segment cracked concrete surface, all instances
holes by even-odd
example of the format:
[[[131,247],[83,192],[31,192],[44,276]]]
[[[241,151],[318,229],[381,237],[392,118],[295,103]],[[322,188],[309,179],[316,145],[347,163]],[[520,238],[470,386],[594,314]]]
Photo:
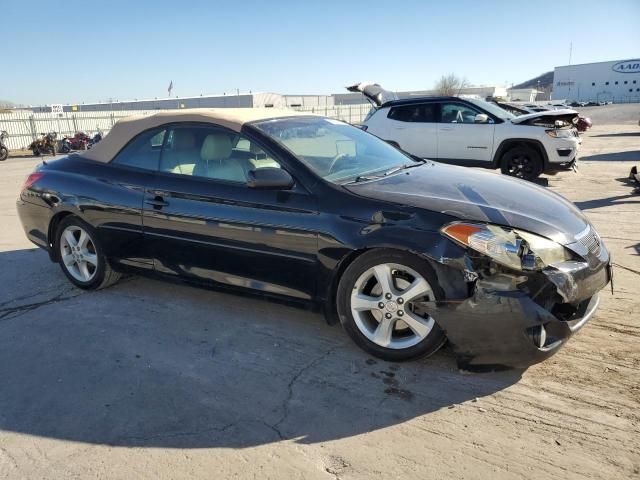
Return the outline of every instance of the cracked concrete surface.
[[[392,478],[636,478],[640,470],[639,309],[638,275],[640,268],[640,200],[622,180],[633,163],[601,161],[583,164],[578,174],[562,174],[550,179],[550,188],[567,196],[584,209],[604,238],[618,264],[615,295],[604,292],[599,313],[557,356],[524,372],[513,371],[463,376],[446,348],[429,360],[394,365],[370,358],[351,343],[339,327],[327,327],[321,316],[304,310],[245,297],[134,277],[101,292],[82,292],[71,287],[57,265],[27,242],[16,219],[14,204],[20,184],[37,161],[12,159],[0,165],[0,327],[0,479],[115,478],[120,479],[227,478],[381,479]],[[585,140],[585,150],[597,155],[638,149],[637,125],[594,128]],[[631,132],[628,136],[606,138],[607,132]]]

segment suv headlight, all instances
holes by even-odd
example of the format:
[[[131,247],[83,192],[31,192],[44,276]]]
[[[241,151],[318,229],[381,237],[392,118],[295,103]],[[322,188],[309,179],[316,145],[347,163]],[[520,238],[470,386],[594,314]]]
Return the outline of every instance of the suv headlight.
[[[571,253],[561,245],[546,238],[516,229],[510,229],[495,225],[456,222],[448,225],[441,229],[442,233],[462,245],[485,255],[503,265],[516,270],[540,270],[549,265],[573,259]]]
[[[572,130],[568,129],[550,129],[544,131],[550,136],[554,138],[571,138],[575,136]]]

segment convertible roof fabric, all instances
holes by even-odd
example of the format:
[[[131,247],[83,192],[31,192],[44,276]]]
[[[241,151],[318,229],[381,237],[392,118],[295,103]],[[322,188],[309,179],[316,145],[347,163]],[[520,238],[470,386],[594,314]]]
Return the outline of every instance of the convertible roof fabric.
[[[288,110],[268,108],[228,108],[204,109],[187,109],[161,112],[148,115],[139,115],[123,118],[116,123],[104,139],[82,154],[86,159],[107,163],[111,161],[114,157],[132,138],[149,129],[172,123],[189,122],[209,123],[222,126],[239,133],[244,123],[261,120],[310,114]]]

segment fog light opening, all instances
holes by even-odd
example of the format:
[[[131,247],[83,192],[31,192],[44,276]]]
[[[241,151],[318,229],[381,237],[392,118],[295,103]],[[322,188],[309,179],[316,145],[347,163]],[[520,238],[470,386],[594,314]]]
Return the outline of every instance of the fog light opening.
[[[528,328],[528,334],[530,338],[534,344],[537,348],[543,348],[547,341],[547,335],[546,330],[544,325],[539,325],[539,326]]]

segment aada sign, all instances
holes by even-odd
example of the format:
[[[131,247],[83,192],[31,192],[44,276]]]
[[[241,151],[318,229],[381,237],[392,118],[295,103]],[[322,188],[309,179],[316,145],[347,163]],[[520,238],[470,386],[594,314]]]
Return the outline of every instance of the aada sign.
[[[629,60],[616,63],[612,66],[612,70],[619,73],[640,73],[640,59],[632,59],[634,60]]]

